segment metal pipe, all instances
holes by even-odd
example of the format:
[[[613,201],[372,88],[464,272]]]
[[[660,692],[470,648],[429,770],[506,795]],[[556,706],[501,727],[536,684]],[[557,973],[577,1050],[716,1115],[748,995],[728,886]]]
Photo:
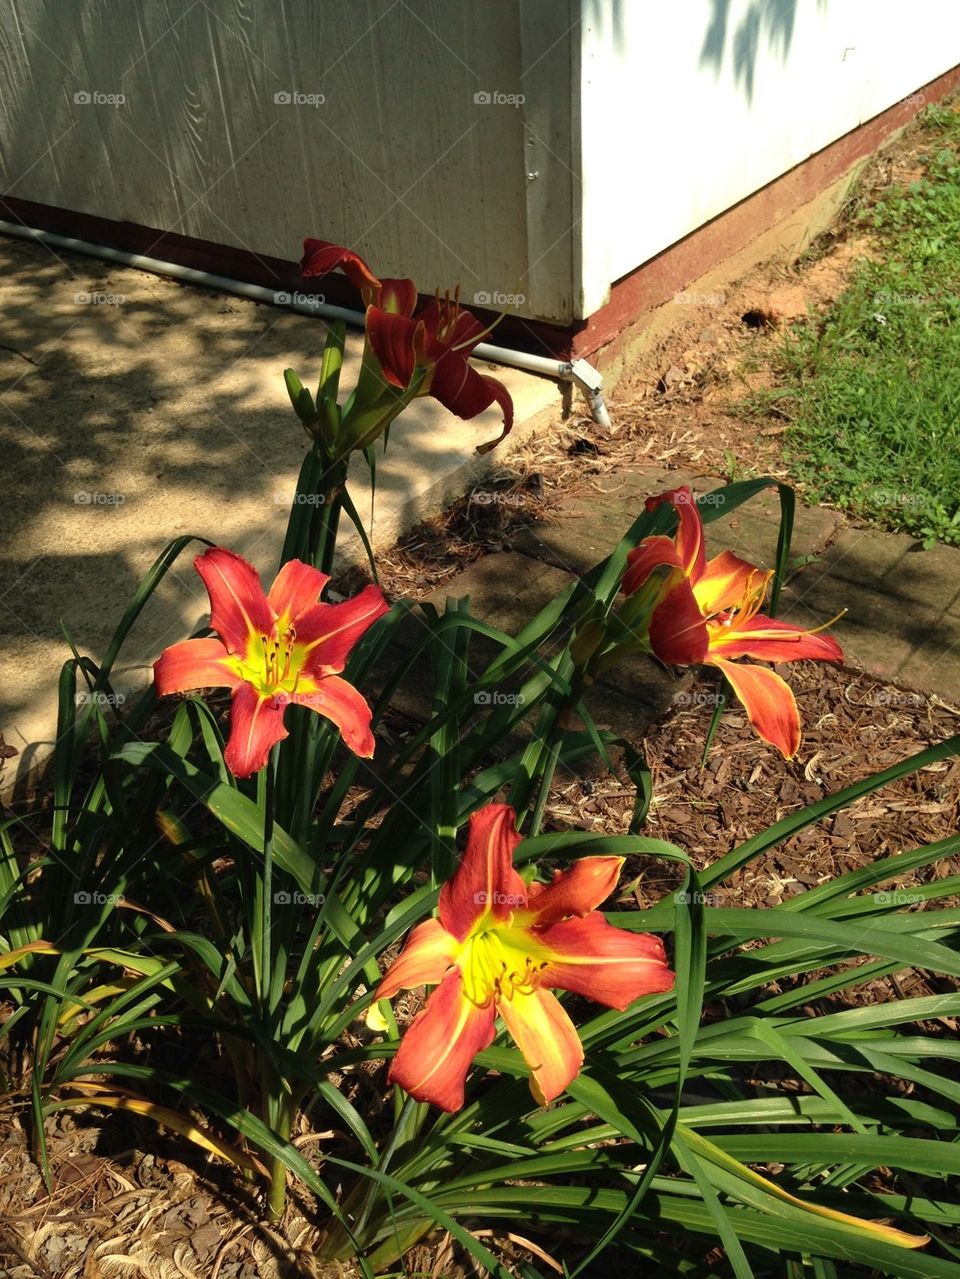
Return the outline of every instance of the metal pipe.
[[[360,328],[364,326],[364,313],[281,291],[277,291],[170,262],[0,220],[0,233],[52,247],[83,254],[126,266],[283,308],[301,314],[346,322]],[[580,387],[589,402],[593,420],[608,427],[610,420],[602,395],[602,375],[584,360],[561,361],[482,342],[472,351],[475,357],[522,370],[573,382]]]

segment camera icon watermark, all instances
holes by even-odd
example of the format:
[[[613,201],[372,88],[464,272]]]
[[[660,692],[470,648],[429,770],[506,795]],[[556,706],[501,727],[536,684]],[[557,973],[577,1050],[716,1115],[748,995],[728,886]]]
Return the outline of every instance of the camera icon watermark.
[[[109,693],[97,690],[85,690],[76,692],[74,699],[75,704],[79,706],[90,705],[115,707],[123,705],[127,699],[124,693]]]
[[[124,494],[116,493],[107,493],[96,491],[78,491],[73,496],[73,504],[78,505],[87,505],[97,507],[118,507],[123,505],[127,499]]]
[[[273,100],[276,105],[308,106],[318,108],[326,103],[326,95],[322,93],[305,93],[298,90],[289,90],[287,91],[276,91],[273,95]]]
[[[523,894],[504,893],[496,890],[489,892],[482,890],[474,894],[474,903],[478,905],[503,905],[521,908],[527,906],[527,897]]]
[[[273,294],[273,302],[278,305],[311,306],[323,306],[326,300],[325,295],[311,293],[278,291]]]
[[[887,906],[911,906],[920,904],[925,900],[921,893],[912,893],[899,890],[885,890],[873,894],[876,904]]]
[[[473,93],[473,105],[480,105],[511,106],[517,109],[524,104],[526,100],[525,95],[521,93],[505,93],[498,90],[484,90]]]
[[[470,504],[487,505],[522,506],[523,498],[519,493],[478,490],[471,493],[469,500]]]
[[[127,97],[122,93],[109,93],[96,90],[80,90],[73,93],[73,101],[75,105],[103,105],[117,107],[124,105]]]
[[[674,706],[706,706],[716,708],[724,703],[724,696],[721,692],[701,690],[695,690],[688,692],[678,693],[674,699]]]
[[[97,507],[118,507],[123,505],[126,500],[125,494],[115,493],[107,493],[96,491],[78,491],[73,496],[73,504],[78,505],[87,505]]]
[[[726,298],[722,292],[711,292],[707,293],[690,290],[684,290],[674,295],[673,301],[678,304],[689,305],[698,305],[718,307],[724,305]]]
[[[526,301],[526,294],[510,292],[499,290],[477,290],[473,296],[473,304],[477,306],[505,309],[511,307],[522,307]]]
[[[118,306],[123,304],[126,300],[125,295],[100,291],[92,292],[78,292],[72,297],[75,305],[107,305]]]
[[[526,702],[523,693],[506,693],[496,690],[485,690],[476,692],[473,698],[475,705],[482,706],[521,706]]]
[[[116,905],[120,900],[120,894],[107,894],[97,891],[90,892],[82,890],[74,891],[73,900],[76,905]]]
[[[279,890],[273,893],[273,902],[277,905],[285,905],[318,907],[323,905],[325,900],[325,894],[304,893],[298,890],[291,892],[284,890]]]
[[[326,495],[316,493],[298,492],[292,494],[288,493],[276,492],[273,497],[273,504],[279,506],[291,506],[291,505],[320,507],[326,504]]]
[[[721,906],[722,899],[718,894],[700,891],[692,892],[685,890],[679,890],[672,895],[676,905],[698,905],[712,907]]]
[[[894,689],[878,689],[869,700],[876,706],[907,706],[916,708],[924,705],[925,699],[922,694]]]

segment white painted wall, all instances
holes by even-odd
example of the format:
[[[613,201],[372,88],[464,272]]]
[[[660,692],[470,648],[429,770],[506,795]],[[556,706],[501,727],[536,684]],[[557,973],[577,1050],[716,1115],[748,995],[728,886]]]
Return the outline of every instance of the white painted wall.
[[[695,0],[582,0],[581,63],[582,233],[582,314],[590,314],[605,302],[610,284],[809,156],[960,63],[960,5],[954,0]]]
[[[561,319],[572,314],[570,48],[573,0],[302,0],[15,0],[0,6],[0,194],[137,223],[287,259],[298,259],[305,234],[346,243],[367,255],[375,269],[387,275],[413,275],[426,293],[461,283],[467,300],[478,292],[524,295],[539,314]],[[530,66],[530,107],[519,106],[522,53]],[[528,118],[558,163],[524,134]]]
[[[602,306],[611,283],[775,177],[960,62],[959,0],[646,0],[147,0],[14,0],[0,8],[0,193],[110,218],[130,221],[287,259],[296,258],[305,233],[349,243],[384,274],[412,274],[425,292],[461,283],[464,295],[520,295],[513,311],[565,324]]]

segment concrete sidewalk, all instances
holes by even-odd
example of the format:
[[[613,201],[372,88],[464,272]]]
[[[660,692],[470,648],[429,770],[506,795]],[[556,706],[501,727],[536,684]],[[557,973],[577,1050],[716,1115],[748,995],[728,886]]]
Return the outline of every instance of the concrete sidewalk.
[[[321,321],[75,255],[57,256],[42,246],[7,238],[0,241],[0,413],[5,507],[11,531],[0,554],[0,732],[19,755],[7,762],[4,783],[41,761],[54,740],[58,670],[70,653],[63,627],[83,653],[99,658],[142,576],[169,540],[186,533],[200,534],[250,557],[269,582],[276,565],[306,438],[289,404],[282,374],[288,365],[315,386],[324,331]],[[373,543],[383,548],[420,520],[439,511],[504,454],[503,447],[488,459],[477,459],[475,446],[498,435],[499,413],[491,410],[471,423],[459,422],[432,400],[419,399],[391,432],[387,464],[378,468]],[[190,633],[207,612],[206,597],[187,551],[155,595],[131,634],[114,682],[121,693],[142,686],[161,647]],[[554,382],[500,368],[517,408],[513,442],[561,413],[561,390]],[[361,457],[351,479],[353,498],[371,530],[369,485]],[[363,336],[350,333],[342,386],[349,390],[359,361]],[[341,543],[345,562],[363,560],[362,547],[347,523]]]

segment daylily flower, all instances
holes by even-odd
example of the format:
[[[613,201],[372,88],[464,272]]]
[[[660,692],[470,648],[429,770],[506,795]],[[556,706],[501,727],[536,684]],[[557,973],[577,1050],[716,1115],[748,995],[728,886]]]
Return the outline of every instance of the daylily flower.
[[[351,250],[324,241],[307,238],[300,270],[306,278],[341,269],[359,290],[366,306],[366,337],[388,387],[403,393],[413,388],[418,369],[423,374],[414,395],[432,396],[458,417],[469,421],[496,402],[504,415],[502,435],[477,449],[482,453],[494,447],[510,432],[513,422],[513,401],[500,381],[476,370],[468,362],[469,355],[489,331],[459,304],[459,291],[442,299],[437,295],[417,311],[417,292],[412,280],[377,278],[361,257]]]
[[[585,857],[547,883],[526,885],[513,866],[513,852],[520,839],[511,807],[490,803],[470,818],[466,849],[460,866],[440,891],[438,917],[417,925],[375,993],[377,999],[390,998],[400,990],[429,984],[437,987],[404,1035],[388,1077],[417,1099],[451,1112],[463,1107],[465,1078],[474,1057],[492,1042],[498,1013],[529,1066],[531,1092],[542,1105],[556,1098],[579,1072],[584,1053],[577,1032],[563,1006],[549,988],[567,990],[621,1010],[638,997],[671,989],[674,981],[660,939],[615,928],[595,909],[614,889],[624,860],[620,857]]]
[[[264,767],[273,746],[288,735],[282,721],[287,704],[305,705],[332,721],[339,729],[346,747],[365,759],[374,754],[370,707],[358,691],[339,675],[353,646],[370,626],[390,608],[378,587],[370,585],[352,599],[336,605],[318,601],[330,577],[297,559],[285,563],[266,595],[256,571],[242,556],[214,546],[193,562],[209,594],[211,609],[210,626],[220,638],[191,639],[168,647],[154,665],[155,683],[160,695],[220,686],[232,688],[231,729],[223,759],[236,777],[246,777]]]
[[[649,642],[654,654],[669,665],[709,664],[723,671],[759,736],[779,749],[788,760],[799,750],[801,734],[798,708],[791,689],[777,673],[760,666],[741,664],[734,659],[749,657],[778,663],[806,659],[842,662],[842,649],[832,637],[800,629],[760,613],[773,571],[763,571],[726,550],[707,561],[704,548],[703,525],[691,489],[683,487],[647,500],[646,509],[652,510],[665,501],[673,505],[679,519],[676,537],[650,536],[629,553],[621,588],[628,596],[640,588],[655,567],[664,565],[673,570],[650,621]]]
[[[367,337],[388,382],[399,388],[409,388],[418,367],[428,370],[419,394],[430,395],[462,419],[470,420],[496,401],[503,414],[503,429],[499,438],[482,446],[481,453],[491,449],[508,434],[513,425],[513,405],[508,391],[497,379],[480,373],[469,364],[468,355],[489,332],[477,319],[459,306],[459,288],[453,298],[437,296],[411,318],[373,306],[366,313]]]
[[[388,312],[396,312],[406,316],[412,315],[416,307],[418,296],[414,281],[407,278],[387,278],[382,280],[375,276],[364,260],[353,251],[329,242],[308,237],[304,241],[304,250],[300,265],[301,274],[306,278],[322,276],[340,269],[360,292],[365,306],[375,306]]]

